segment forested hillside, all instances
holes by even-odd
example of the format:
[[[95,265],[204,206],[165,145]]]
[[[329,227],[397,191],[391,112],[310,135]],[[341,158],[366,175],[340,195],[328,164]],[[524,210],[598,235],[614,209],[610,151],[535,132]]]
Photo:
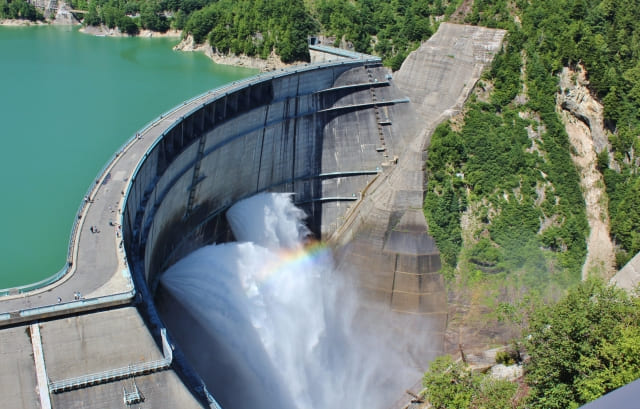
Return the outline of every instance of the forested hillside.
[[[526,338],[521,342],[516,342],[509,348],[495,356],[498,363],[510,365],[522,361],[524,350],[529,357],[524,363],[524,378],[519,382],[511,382],[493,377],[479,371],[473,371],[463,362],[456,362],[447,355],[433,361],[423,379],[426,397],[434,409],[463,409],[472,408],[505,409],[527,408],[544,409],[559,409],[576,408],[626,384],[640,377],[640,298],[630,296],[623,290],[605,285],[602,281],[590,279],[572,288],[555,304],[547,305],[538,303],[528,304],[520,319],[525,323]]]
[[[456,333],[470,333],[474,336],[456,339],[461,343],[501,343],[514,336],[512,357],[499,356],[501,360],[519,360],[523,351],[531,358],[524,363],[525,377],[518,386],[470,374],[465,366],[441,357],[425,376],[426,395],[434,407],[509,407],[560,408],[577,407],[639,377],[638,344],[638,300],[595,280],[579,283],[581,268],[585,260],[588,226],[578,172],[571,158],[576,154],[558,114],[557,96],[569,90],[559,88],[558,74],[566,66],[577,72],[585,68],[590,94],[604,105],[604,121],[608,144],[598,153],[597,166],[605,186],[610,230],[616,249],[616,263],[619,268],[640,250],[640,199],[639,152],[640,10],[634,2],[622,0],[568,0],[502,1],[475,0],[471,11],[465,16],[468,23],[508,29],[505,45],[491,68],[477,85],[462,114],[439,126],[433,135],[426,167],[429,180],[424,211],[443,256],[453,310],[449,324]],[[589,271],[596,276],[605,272]]]
[[[438,21],[446,20],[456,9],[463,0],[394,0],[387,2],[372,0],[351,1],[347,0],[173,0],[69,0],[73,9],[88,11],[81,15],[84,25],[97,26],[103,24],[110,28],[119,28],[123,33],[136,34],[142,29],[163,32],[171,28],[182,30],[185,36],[192,35],[197,44],[208,42],[220,53],[243,54],[265,58],[274,50],[284,62],[303,61],[308,59],[307,36],[320,34],[335,39],[335,45],[346,42],[357,51],[376,54],[382,56],[386,65],[398,69],[406,56],[436,30]],[[25,0],[0,0],[0,18],[17,18],[36,19],[34,7],[27,9]]]
[[[437,28],[437,22],[448,18],[462,2],[461,0],[394,0],[390,1],[364,0],[353,1],[343,0],[315,0],[310,2],[312,14],[319,23],[323,34],[336,38],[334,45],[339,47],[341,39],[351,42],[356,51],[382,56],[385,64],[397,71],[410,51],[416,49],[420,42],[429,38]]]
[[[6,0],[0,0],[0,19],[21,19],[33,21],[39,20],[43,20],[44,18],[43,14],[25,0],[14,0],[10,1]]]
[[[640,250],[640,207],[634,205],[640,197],[638,171],[638,151],[640,78],[638,25],[640,9],[625,1],[544,0],[533,2],[477,1],[467,18],[467,22],[509,29],[506,44],[472,97],[464,117],[441,125],[433,136],[427,166],[430,181],[424,211],[449,269],[457,267],[471,276],[486,275],[501,276],[535,287],[552,280],[562,285],[578,280],[586,249],[587,226],[578,175],[570,157],[571,148],[565,130],[556,113],[557,75],[563,66],[585,65],[592,93],[603,102],[611,149],[599,153],[599,168],[603,174],[609,199],[612,236],[618,246],[617,261],[620,267]]]

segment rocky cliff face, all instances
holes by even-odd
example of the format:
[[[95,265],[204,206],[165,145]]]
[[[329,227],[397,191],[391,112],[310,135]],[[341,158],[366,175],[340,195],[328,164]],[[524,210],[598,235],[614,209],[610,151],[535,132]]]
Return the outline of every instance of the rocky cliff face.
[[[604,110],[602,105],[592,97],[590,92],[587,87],[589,83],[586,79],[586,72],[581,66],[577,72],[569,68],[564,67],[560,76],[560,85],[562,92],[558,94],[557,101],[561,112],[564,111],[583,123],[588,129],[593,146],[596,152],[600,152],[604,149],[608,147],[608,138],[605,131],[603,118]]]
[[[581,66],[577,72],[565,67],[560,75],[560,89],[556,101],[556,108],[564,124],[573,148],[572,158],[580,173],[581,185],[585,201],[590,232],[587,244],[588,253],[582,272],[583,279],[592,274],[597,274],[605,278],[610,278],[615,272],[615,255],[614,248],[609,232],[608,200],[603,179],[596,166],[597,162],[597,154],[608,148],[608,139],[603,124],[603,106],[592,97],[587,87],[588,83],[585,76],[585,71]]]
[[[199,51],[203,53],[217,64],[230,65],[249,68],[256,68],[263,72],[270,71],[286,67],[290,65],[283,63],[274,51],[266,60],[256,57],[251,57],[244,55],[222,54],[218,52],[210,44],[196,44],[192,36],[189,35],[172,49],[179,51]]]

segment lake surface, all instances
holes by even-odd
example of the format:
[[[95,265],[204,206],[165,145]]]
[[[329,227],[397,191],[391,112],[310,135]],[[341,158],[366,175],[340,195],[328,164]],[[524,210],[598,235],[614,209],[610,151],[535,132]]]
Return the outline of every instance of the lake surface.
[[[79,33],[76,27],[0,27],[0,179],[2,191],[0,206],[2,225],[0,240],[0,289],[28,284],[50,277],[61,269],[66,260],[69,237],[76,212],[90,184],[115,151],[138,130],[156,117],[182,102],[208,90],[257,73],[257,71],[215,64],[201,53],[182,53],[171,50],[179,39],[119,38],[96,37]]]

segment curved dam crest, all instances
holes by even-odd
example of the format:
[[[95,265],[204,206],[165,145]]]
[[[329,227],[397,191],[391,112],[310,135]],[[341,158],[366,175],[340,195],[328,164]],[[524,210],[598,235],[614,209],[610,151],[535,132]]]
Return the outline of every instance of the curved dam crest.
[[[20,325],[0,332],[0,340],[16,337],[14,359],[30,355],[29,348],[42,345],[45,377],[37,378],[26,362],[22,381],[52,398],[54,406],[73,407],[72,402],[107,402],[136,397],[135,390],[143,391],[147,403],[159,407],[215,407],[214,381],[192,367],[211,342],[225,343],[184,312],[184,323],[204,335],[192,352],[182,350],[184,332],[167,325],[168,337],[164,336],[165,316],[157,313],[154,298],[159,275],[183,256],[205,245],[234,240],[223,213],[235,202],[259,192],[294,192],[294,202],[309,216],[309,228],[315,237],[335,243],[338,268],[361,296],[359,326],[379,329],[381,311],[392,316],[394,325],[386,329],[402,346],[407,336],[426,341],[408,348],[418,372],[443,348],[446,319],[446,303],[438,252],[421,213],[424,153],[434,123],[453,113],[500,45],[503,31],[441,23],[438,33],[415,54],[430,55],[432,63],[392,75],[372,56],[294,68],[257,77],[195,98],[151,123],[124,147],[98,180],[78,221],[69,273],[59,283],[26,295],[14,294],[0,300],[2,322]],[[421,99],[416,83],[433,83],[428,92],[447,92],[452,83],[464,83],[453,97]],[[28,344],[12,328],[43,317],[51,319],[39,325]],[[55,293],[64,289],[82,292],[78,299],[59,305]],[[179,314],[180,302],[160,302],[160,310]],[[48,379],[48,384],[36,383],[28,379]],[[90,330],[100,336],[85,337]],[[81,365],[68,365],[79,358]],[[66,348],[56,348],[63,341]]]

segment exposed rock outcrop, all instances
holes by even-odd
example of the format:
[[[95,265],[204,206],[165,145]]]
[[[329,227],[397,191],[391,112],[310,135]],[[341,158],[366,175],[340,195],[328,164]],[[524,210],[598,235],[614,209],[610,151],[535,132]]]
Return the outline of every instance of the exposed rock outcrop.
[[[218,52],[210,44],[196,44],[192,36],[190,34],[172,49],[179,51],[198,51],[203,53],[217,64],[230,65],[242,67],[259,69],[261,71],[270,71],[286,67],[291,65],[282,62],[278,56],[272,51],[271,55],[265,60],[258,57],[251,57],[244,55],[222,54]]]
[[[603,106],[592,97],[587,87],[588,82],[585,77],[585,72],[582,68],[577,72],[565,67],[560,75],[560,83],[561,91],[556,98],[557,110],[564,124],[573,148],[572,158],[579,171],[582,189],[585,202],[590,232],[587,244],[588,253],[582,272],[583,279],[592,274],[597,274],[605,278],[610,278],[615,272],[615,255],[614,248],[609,232],[608,201],[602,176],[596,167],[597,161],[597,153],[607,148],[608,139],[603,124]]]
[[[117,28],[109,28],[104,25],[99,26],[88,26],[82,27],[79,31],[83,33],[103,37],[126,37],[131,35],[122,32]],[[163,33],[144,29],[134,36],[148,38],[174,37],[178,38],[182,36],[182,32],[178,30],[169,30]]]
[[[45,25],[48,24],[42,21],[35,21],[20,19],[0,19],[0,26],[22,26],[41,25]]]
[[[578,73],[566,67],[562,71],[560,78],[561,93],[558,94],[557,101],[562,110],[567,112],[580,121],[589,129],[591,139],[596,152],[600,152],[608,146],[608,139],[605,131],[603,118],[604,110],[602,104],[595,100],[587,87],[588,83],[585,70],[580,65]]]

